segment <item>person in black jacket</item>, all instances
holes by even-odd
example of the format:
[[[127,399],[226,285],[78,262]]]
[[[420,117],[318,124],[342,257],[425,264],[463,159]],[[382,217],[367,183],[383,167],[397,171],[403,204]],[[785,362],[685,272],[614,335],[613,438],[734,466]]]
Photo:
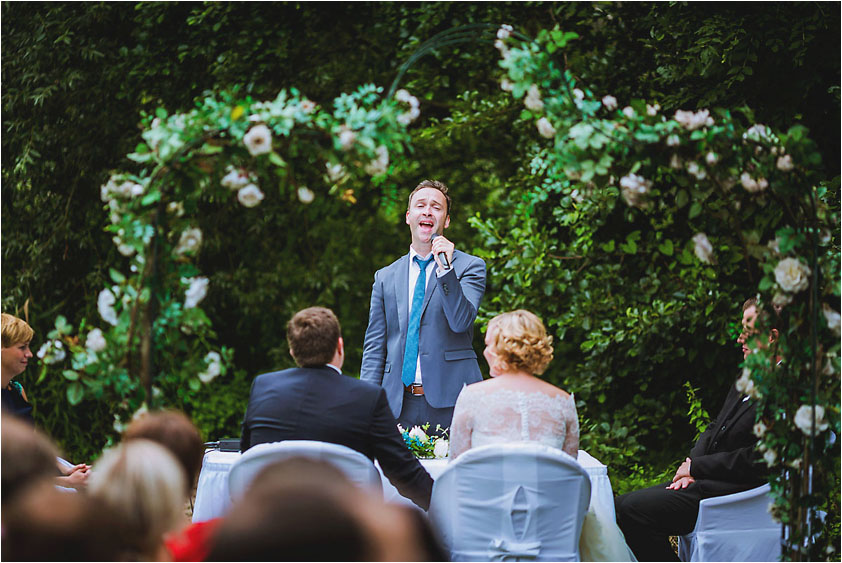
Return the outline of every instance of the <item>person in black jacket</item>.
[[[387,400],[384,389],[374,384],[344,376],[341,371],[344,360],[344,343],[341,336],[339,322],[333,312],[326,308],[312,307],[298,312],[287,324],[287,337],[292,355],[299,367],[260,375],[254,379],[242,428],[240,449],[244,452],[254,445],[285,440],[312,440],[340,444],[360,452],[373,460],[377,459],[385,475],[400,493],[425,510],[429,507],[433,480],[411,452],[407,449]]]
[[[732,385],[719,413],[700,437],[687,458],[680,465],[671,482],[661,484],[617,497],[615,503],[617,521],[630,547],[639,561],[679,561],[669,542],[669,536],[684,535],[694,530],[700,500],[747,490],[766,483],[766,467],[759,463],[754,449],[757,439],[753,432],[756,415],[755,404],[750,397],[741,393]],[[758,313],[756,300],[751,298],[743,306],[742,331],[738,339],[745,358],[752,352],[748,342],[755,334],[754,326]],[[768,339],[771,344],[777,337],[777,330],[773,329]],[[765,345],[758,339],[757,345]]]

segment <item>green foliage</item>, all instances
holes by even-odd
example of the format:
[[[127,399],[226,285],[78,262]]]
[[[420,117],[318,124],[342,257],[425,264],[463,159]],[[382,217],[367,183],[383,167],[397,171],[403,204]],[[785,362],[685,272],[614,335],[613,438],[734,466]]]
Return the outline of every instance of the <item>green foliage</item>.
[[[693,440],[696,441],[711,422],[711,418],[707,410],[703,408],[700,399],[696,396],[699,390],[692,387],[689,382],[685,382],[684,386],[687,400],[689,406],[688,413],[690,424],[697,430]]]

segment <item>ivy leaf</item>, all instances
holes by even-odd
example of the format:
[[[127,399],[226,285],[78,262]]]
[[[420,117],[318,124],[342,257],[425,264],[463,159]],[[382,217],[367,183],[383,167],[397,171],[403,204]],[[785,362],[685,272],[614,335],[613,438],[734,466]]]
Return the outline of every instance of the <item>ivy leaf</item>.
[[[79,374],[76,372],[72,370],[63,370],[62,375],[67,379],[71,381],[75,381],[79,379]]]
[[[702,210],[702,206],[700,202],[696,201],[691,205],[688,216],[691,220],[701,214]]]
[[[125,276],[114,268],[109,268],[109,275],[114,282],[118,284],[123,284],[126,280]]]
[[[660,252],[668,256],[673,256],[674,248],[672,240],[668,239],[662,243],[657,246]]]

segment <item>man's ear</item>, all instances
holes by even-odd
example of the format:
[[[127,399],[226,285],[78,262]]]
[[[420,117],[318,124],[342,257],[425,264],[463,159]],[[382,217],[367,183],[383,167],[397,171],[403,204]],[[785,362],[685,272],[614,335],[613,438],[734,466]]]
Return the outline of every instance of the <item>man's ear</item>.
[[[340,336],[338,340],[336,353],[337,352],[340,356],[344,356],[344,341],[342,337]]]
[[[450,218],[449,214],[448,214],[445,220],[443,229],[447,229],[449,226],[450,222]]]
[[[778,337],[779,337],[779,333],[778,329],[777,329],[772,328],[770,332],[769,339],[769,343],[771,344],[777,341]]]

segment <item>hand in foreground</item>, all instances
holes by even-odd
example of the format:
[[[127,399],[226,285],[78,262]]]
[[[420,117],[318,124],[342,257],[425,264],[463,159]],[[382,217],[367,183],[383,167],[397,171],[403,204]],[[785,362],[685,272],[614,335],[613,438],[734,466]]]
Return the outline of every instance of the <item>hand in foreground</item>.
[[[440,261],[439,254],[443,252],[447,257],[448,263],[452,265],[453,252],[455,247],[454,244],[443,236],[440,235],[435,237],[432,243],[432,252],[439,269],[444,270],[445,268],[444,264]]]
[[[692,478],[690,472],[691,460],[688,456],[684,462],[680,465],[675,474],[672,480],[674,482],[682,478]]]
[[[69,472],[66,476],[56,477],[56,484],[60,486],[78,489],[83,489],[87,487],[87,481],[90,474],[90,466],[84,464],[80,464],[69,468]]]
[[[670,489],[674,490],[686,488],[691,484],[696,481],[691,477],[683,477],[669,484],[665,489]]]

